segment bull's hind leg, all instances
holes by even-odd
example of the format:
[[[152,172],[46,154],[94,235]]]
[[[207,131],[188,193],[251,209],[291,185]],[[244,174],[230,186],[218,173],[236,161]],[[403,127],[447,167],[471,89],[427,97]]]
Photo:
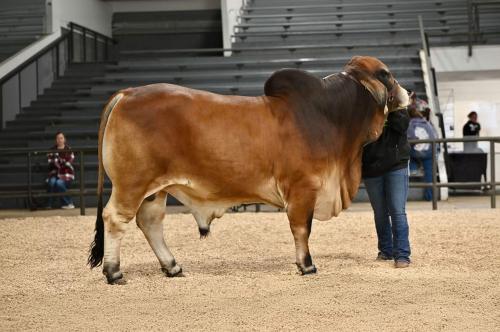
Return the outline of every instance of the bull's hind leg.
[[[313,197],[310,198],[305,195],[295,197],[291,195],[287,211],[288,218],[290,223],[290,227],[294,238],[296,250],[296,263],[299,270],[302,275],[316,273],[316,267],[313,265],[311,256],[309,250],[308,242],[312,226],[312,221],[314,210],[314,201]]]
[[[104,225],[104,244],[103,273],[107,279],[108,283],[112,284],[124,277],[120,271],[120,253],[121,241],[125,233],[129,221],[133,219],[142,200],[142,194],[137,193],[120,191],[114,187],[108,203],[104,209],[103,213]]]
[[[174,257],[168,248],[164,240],[163,231],[163,221],[165,214],[167,192],[158,192],[157,194],[145,199],[141,205],[137,214],[136,221],[139,228],[141,229],[154,252],[160,262],[162,271],[169,277],[182,276],[182,269],[176,262]]]

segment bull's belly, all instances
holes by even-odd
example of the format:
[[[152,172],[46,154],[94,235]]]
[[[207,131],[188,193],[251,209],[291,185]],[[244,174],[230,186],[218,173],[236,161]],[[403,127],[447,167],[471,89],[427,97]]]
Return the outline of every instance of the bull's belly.
[[[209,222],[214,218],[220,218],[228,208],[242,204],[263,203],[273,205],[282,208],[286,206],[281,193],[273,179],[254,187],[246,192],[231,193],[226,191],[223,185],[208,184],[202,185],[195,180],[185,178],[172,181],[165,188],[166,191],[190,209],[196,219],[204,219]]]
[[[242,204],[259,203],[263,203],[282,208],[286,208],[288,204],[285,200],[279,187],[274,179],[264,182],[245,193],[232,193],[224,191],[223,185],[216,186],[213,184],[204,186],[194,180],[184,178],[169,181],[164,190],[166,191],[190,209],[197,219],[211,220],[214,218],[220,218],[228,208]],[[341,188],[338,176],[333,174],[324,178],[317,194],[313,217],[318,220],[327,220],[339,214],[342,210]],[[213,194],[222,192],[225,194]]]

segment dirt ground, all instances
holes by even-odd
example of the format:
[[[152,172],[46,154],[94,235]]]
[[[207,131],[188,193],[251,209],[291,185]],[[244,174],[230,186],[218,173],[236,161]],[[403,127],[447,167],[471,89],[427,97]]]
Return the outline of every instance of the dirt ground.
[[[423,331],[500,331],[500,210],[478,209],[474,210],[409,211],[413,263],[409,269],[395,269],[391,262],[376,262],[376,238],[371,212],[343,212],[340,217],[324,222],[315,221],[310,242],[313,259],[319,271],[317,275],[298,276],[294,262],[294,248],[286,217],[283,213],[250,213],[228,214],[213,223],[211,236],[201,241],[192,215],[180,214],[168,215],[165,221],[167,242],[187,277],[170,279],[163,276],[156,259],[139,229],[132,224],[124,240],[122,250],[122,268],[127,285],[107,285],[99,269],[91,271],[85,266],[88,246],[93,232],[94,217],[50,217],[0,220],[0,331],[39,330],[232,330],[331,330],[367,331],[384,330]]]

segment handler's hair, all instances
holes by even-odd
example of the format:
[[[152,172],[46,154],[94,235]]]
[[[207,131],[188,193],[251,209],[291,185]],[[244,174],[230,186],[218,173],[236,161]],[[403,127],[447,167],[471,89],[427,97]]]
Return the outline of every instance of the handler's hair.
[[[421,112],[414,108],[409,108],[409,112],[410,118],[424,118],[423,114]]]
[[[469,119],[473,116],[477,116],[477,112],[475,111],[471,111],[467,116]]]

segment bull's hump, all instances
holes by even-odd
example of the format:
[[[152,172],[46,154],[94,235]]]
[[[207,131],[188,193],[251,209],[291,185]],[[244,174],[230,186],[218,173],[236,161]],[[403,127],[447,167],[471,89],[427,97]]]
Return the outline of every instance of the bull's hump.
[[[319,92],[323,89],[321,80],[320,79],[305,71],[296,69],[284,69],[276,71],[266,82],[264,89],[266,96],[290,96],[293,98],[310,98],[315,94]]]

